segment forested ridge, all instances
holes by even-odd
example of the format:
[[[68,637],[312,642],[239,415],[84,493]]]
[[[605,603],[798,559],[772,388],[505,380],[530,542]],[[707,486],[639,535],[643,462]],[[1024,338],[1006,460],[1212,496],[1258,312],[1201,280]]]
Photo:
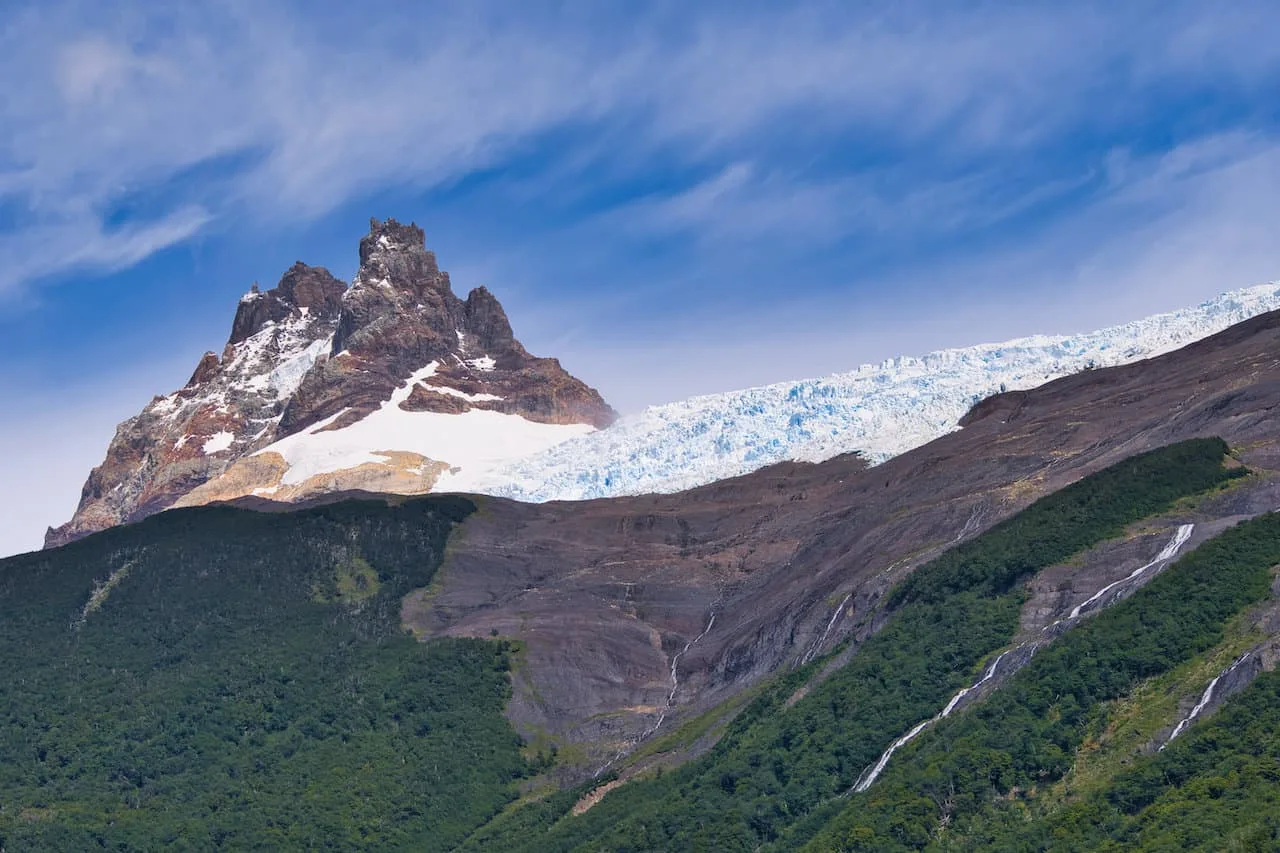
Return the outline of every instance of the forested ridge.
[[[0,649],[6,676],[0,687],[0,846],[7,850],[401,849],[448,850],[516,795],[514,781],[531,771],[504,716],[509,649],[504,643],[473,640],[416,641],[399,627],[402,595],[431,581],[451,526],[474,509],[465,500],[432,498],[390,507],[380,503],[353,503],[283,515],[211,507],[171,512],[52,551],[0,562]]]
[[[1072,806],[1048,822],[1036,822],[1017,803],[1065,775],[1086,733],[1096,726],[1107,702],[1122,697],[1144,679],[1155,676],[1220,642],[1228,619],[1269,594],[1272,567],[1280,563],[1280,515],[1272,513],[1234,527],[1185,556],[1135,594],[1075,628],[1039,654],[1013,681],[969,713],[942,721],[908,748],[869,792],[851,797],[844,809],[809,847],[813,850],[906,850],[928,848],[989,850],[1096,849],[1105,843],[1141,842],[1144,835],[1170,840],[1169,827],[1144,827],[1144,812],[1170,793],[1164,789],[1215,769],[1222,757],[1197,754],[1207,744],[1217,751],[1219,743],[1201,733],[1141,762],[1138,768],[1116,780],[1106,795],[1086,807]],[[1273,762],[1268,773],[1234,781],[1242,799],[1256,798],[1270,788],[1280,770]],[[1259,735],[1278,720],[1271,712],[1270,723],[1254,724]],[[1223,802],[1218,809],[1228,815],[1236,811]],[[1255,692],[1275,691],[1263,682]],[[954,832],[941,831],[953,823],[960,828]],[[1164,820],[1173,812],[1160,808]]]
[[[1195,725],[1163,751],[1136,761],[1095,791],[1047,814],[1038,812],[1033,796],[991,800],[954,830],[936,831],[926,850],[1024,851],[1140,851],[1199,850],[1273,851],[1280,848],[1280,671],[1262,673],[1252,685],[1211,718]],[[859,849],[857,842],[841,841],[837,835],[825,837],[816,849]]]

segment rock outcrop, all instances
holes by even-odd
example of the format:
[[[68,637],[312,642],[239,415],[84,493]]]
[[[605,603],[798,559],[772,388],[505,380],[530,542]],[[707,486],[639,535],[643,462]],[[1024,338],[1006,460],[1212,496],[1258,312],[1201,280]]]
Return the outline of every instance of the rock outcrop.
[[[456,413],[478,409],[515,414],[539,423],[607,426],[616,416],[598,393],[567,373],[555,359],[532,357],[515,338],[506,315],[496,298],[483,286],[472,291],[464,302],[452,292],[448,274],[439,269],[434,253],[425,250],[423,231],[415,226],[373,220],[371,231],[360,243],[361,266],[349,291],[344,295],[341,315],[333,342],[333,357],[307,374],[281,420],[281,435],[292,434],[340,412],[350,422],[375,410],[414,372],[433,362],[437,365],[430,388],[446,388],[460,393],[452,394],[419,386],[405,410]]]
[[[254,288],[240,300],[223,354],[205,353],[185,387],[151,401],[140,414],[120,425],[102,464],[91,472],[72,520],[47,532],[45,547],[57,546],[113,525],[133,521],[164,509],[256,494],[291,501],[327,491],[355,489],[411,494],[433,490],[446,472],[475,474],[487,464],[608,425],[616,415],[597,392],[566,372],[555,359],[532,357],[515,338],[503,307],[484,286],[462,299],[455,295],[417,225],[375,220],[360,244],[360,267],[350,288],[324,269],[297,262],[270,291]],[[433,442],[433,434],[460,432],[448,423],[413,415],[466,415],[489,411],[467,433],[475,440],[463,447],[456,441]],[[369,422],[349,434],[334,436],[377,413],[379,430]],[[298,435],[287,449],[272,446]],[[344,450],[333,451],[336,437]]]

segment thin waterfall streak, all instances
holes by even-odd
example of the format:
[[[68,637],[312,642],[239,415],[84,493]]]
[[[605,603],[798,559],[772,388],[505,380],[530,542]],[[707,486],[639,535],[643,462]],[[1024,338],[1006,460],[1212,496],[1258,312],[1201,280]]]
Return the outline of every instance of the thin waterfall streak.
[[[688,641],[682,649],[673,656],[670,667],[671,690],[664,706],[654,724],[645,730],[628,745],[622,749],[612,758],[594,772],[593,778],[597,778],[634,748],[657,732],[665,721],[668,711],[674,704],[676,694],[679,688],[678,669],[679,659],[707,635],[715,624],[716,615],[713,611],[704,630],[692,640]]]
[[[946,718],[965,697],[993,678],[999,665],[1007,655],[1014,650],[1010,650],[1000,654],[988,668],[982,677],[974,684],[959,691],[944,708],[938,718]]]
[[[999,655],[988,667],[977,682],[960,690],[937,715],[921,722],[891,744],[873,766],[865,770],[853,789],[855,793],[865,792],[875,781],[885,768],[895,751],[910,742],[932,724],[948,716],[963,698],[979,688],[994,677],[1001,661],[1014,650],[1009,650]]]
[[[1195,524],[1184,524],[1179,527],[1170,541],[1155,558],[1148,563],[1135,570],[1129,575],[1104,587],[1088,599],[1073,609],[1067,618],[1072,619],[1077,618],[1085,608],[1097,601],[1117,586],[1135,579],[1153,567],[1161,563],[1172,559],[1189,539],[1194,529]]]
[[[950,715],[964,698],[996,676],[999,666],[1006,656],[1029,646],[1034,650],[1041,644],[1038,640],[1024,643],[999,655],[976,683],[960,690],[937,715],[921,722],[890,745],[875,763],[865,770],[851,790],[855,793],[865,792],[884,770],[893,754],[937,721]],[[1078,618],[1083,609],[1096,602],[1116,587],[1137,578],[1152,568],[1175,557],[1192,535],[1195,525],[1188,523],[1180,526],[1156,557],[1124,578],[1107,585],[1072,610],[1069,615],[1042,629],[1042,634],[1063,623]],[[1243,657],[1211,682],[1200,702],[1186,720],[1182,721],[1171,736],[1170,741],[1203,710],[1220,678],[1244,661]]]
[[[1187,716],[1177,724],[1166,742],[1157,751],[1162,751],[1200,715],[1212,699],[1215,689],[1220,681],[1241,665],[1251,654],[1246,653],[1235,660],[1231,666],[1213,678],[1209,683],[1196,704]]]
[[[816,654],[826,640],[834,626],[844,610],[853,593],[850,591],[840,603],[831,617],[823,633],[817,642],[813,644],[802,658],[801,665],[807,664]]]

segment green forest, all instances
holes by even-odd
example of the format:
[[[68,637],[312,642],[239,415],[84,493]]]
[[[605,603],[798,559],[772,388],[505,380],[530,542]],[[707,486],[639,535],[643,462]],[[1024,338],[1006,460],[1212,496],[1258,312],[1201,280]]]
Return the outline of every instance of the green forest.
[[[474,508],[462,499],[425,499],[400,504],[354,503],[287,514],[261,514],[221,507],[174,511],[59,549],[0,562],[0,654],[7,663],[0,708],[0,847],[6,850],[400,849],[449,850],[515,796],[514,781],[532,772],[502,711],[508,696],[508,646],[498,642],[460,640],[419,643],[399,628],[402,595],[431,581],[450,529]]]
[[[1262,673],[1254,683],[1211,718],[1191,728],[1164,751],[1135,763],[1094,793],[1049,814],[1036,814],[1034,799],[990,800],[970,819],[953,829],[937,833],[926,847],[933,850],[1032,851],[1141,851],[1198,850],[1273,851],[1280,848],[1280,672]],[[828,837],[817,849],[841,848],[836,838]],[[842,849],[859,849],[852,843]]]

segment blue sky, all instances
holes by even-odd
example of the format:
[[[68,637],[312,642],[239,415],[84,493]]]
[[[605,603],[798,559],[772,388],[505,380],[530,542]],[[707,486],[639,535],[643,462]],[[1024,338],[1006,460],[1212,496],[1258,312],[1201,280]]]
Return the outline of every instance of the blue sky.
[[[1031,333],[1080,331],[1199,301],[1221,291],[1280,277],[1280,204],[1279,9],[1274,3],[719,3],[291,4],[257,0],[205,4],[8,2],[0,27],[0,375],[0,475],[6,482],[0,553],[37,545],[44,525],[64,521],[118,421],[185,381],[201,352],[224,345],[236,299],[255,280],[268,287],[297,258],[350,278],[370,215],[418,221],[460,293],[484,282],[506,305],[518,335],[534,353],[557,356],[623,410],[700,393],[832,372],[890,356]]]

